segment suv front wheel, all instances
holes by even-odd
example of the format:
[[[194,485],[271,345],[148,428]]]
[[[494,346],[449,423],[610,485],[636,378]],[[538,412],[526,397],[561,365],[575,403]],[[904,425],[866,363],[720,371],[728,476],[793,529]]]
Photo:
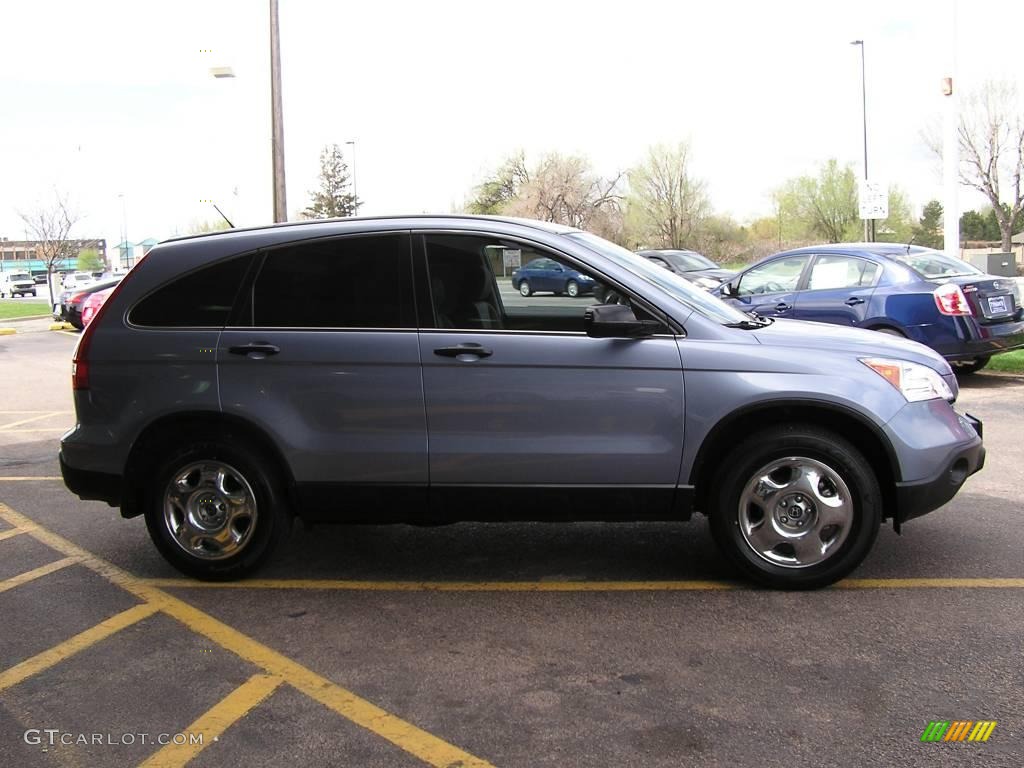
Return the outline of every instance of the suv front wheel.
[[[805,424],[767,429],[743,441],[724,459],[709,498],[713,500],[710,523],[714,539],[727,558],[750,578],[771,588],[810,589],[825,586],[843,578],[864,560],[876,538],[882,516],[881,494],[873,469],[856,448],[836,433]]]
[[[157,470],[145,514],[148,531],[156,547],[169,562],[186,575],[205,580],[224,580],[244,576],[264,562],[287,537],[291,521],[278,473],[272,462],[255,451],[237,447],[227,440],[214,438],[198,440],[181,449],[169,451],[166,459]]]

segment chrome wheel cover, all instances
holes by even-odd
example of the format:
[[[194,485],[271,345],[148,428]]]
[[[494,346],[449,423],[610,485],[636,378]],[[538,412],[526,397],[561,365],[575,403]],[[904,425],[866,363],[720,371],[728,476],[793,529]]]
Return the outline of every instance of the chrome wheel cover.
[[[754,473],[740,494],[738,517],[740,531],[747,546],[760,558],[775,565],[790,568],[806,568],[822,563],[836,553],[848,537],[854,518],[854,506],[851,492],[839,474],[821,461],[805,457],[787,457],[772,461]]]
[[[175,543],[191,556],[206,561],[221,560],[237,554],[245,548],[250,541],[257,522],[257,505],[252,487],[239,471],[227,464],[216,460],[207,460],[191,463],[174,472],[165,489],[163,500],[163,518],[166,529]]]

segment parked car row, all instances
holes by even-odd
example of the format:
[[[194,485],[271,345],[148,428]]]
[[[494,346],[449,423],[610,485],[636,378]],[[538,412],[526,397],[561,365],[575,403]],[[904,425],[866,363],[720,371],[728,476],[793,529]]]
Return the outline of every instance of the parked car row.
[[[66,290],[61,293],[53,309],[53,315],[54,319],[70,323],[76,328],[80,330],[86,327],[84,317],[87,303],[95,294],[104,294],[101,298],[92,299],[92,312],[99,308],[97,303],[110,294],[107,290],[114,287],[122,280],[121,276],[95,282],[82,288]]]

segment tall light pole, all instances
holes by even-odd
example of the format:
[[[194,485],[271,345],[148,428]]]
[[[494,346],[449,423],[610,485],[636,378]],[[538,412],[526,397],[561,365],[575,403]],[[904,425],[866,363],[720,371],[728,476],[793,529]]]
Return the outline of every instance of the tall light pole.
[[[947,51],[947,62],[949,76],[942,80],[943,107],[943,135],[944,195],[943,218],[944,250],[947,255],[957,258],[961,256],[960,243],[958,190],[959,180],[959,143],[958,130],[960,122],[958,96],[954,87],[957,59],[957,23],[958,5],[956,0],[951,1],[949,45]]]
[[[862,69],[862,102],[863,136],[864,172],[864,177],[865,183],[868,179],[868,147],[867,132],[866,109],[866,79],[864,40],[855,40],[850,43],[860,48]],[[870,226],[871,232],[869,237],[869,220],[864,218],[864,237],[865,241],[874,241],[874,219],[870,220]]]
[[[281,75],[278,6],[278,0],[270,0],[270,47],[271,69],[272,131],[273,206],[274,222],[287,222],[285,181],[282,99],[281,94]]]
[[[352,147],[352,179],[354,203],[354,213],[358,217],[359,201],[357,191],[356,160],[356,142],[354,139],[344,142]]]

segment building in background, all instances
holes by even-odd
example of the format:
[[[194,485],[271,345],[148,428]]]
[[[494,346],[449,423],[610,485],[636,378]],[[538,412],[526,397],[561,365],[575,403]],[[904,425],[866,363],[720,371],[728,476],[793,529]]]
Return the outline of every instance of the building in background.
[[[148,238],[137,243],[133,243],[126,241],[122,241],[115,246],[116,252],[116,257],[113,264],[113,270],[118,273],[126,272],[130,269],[158,243],[156,239]]]
[[[29,271],[33,276],[46,275],[46,265],[42,258],[40,241],[10,240],[0,237],[0,271]],[[86,250],[95,250],[107,264],[106,239],[77,239],[70,241],[77,256],[66,259],[55,265],[55,271],[60,272],[75,271],[78,266],[77,255]]]

